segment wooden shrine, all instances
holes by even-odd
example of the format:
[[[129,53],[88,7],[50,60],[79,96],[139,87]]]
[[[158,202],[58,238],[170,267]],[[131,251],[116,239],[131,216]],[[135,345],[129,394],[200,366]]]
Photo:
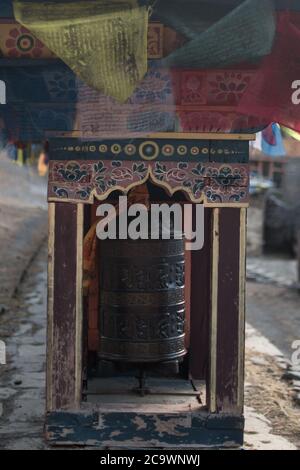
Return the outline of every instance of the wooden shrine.
[[[244,336],[245,314],[245,258],[246,210],[248,202],[248,145],[251,135],[209,134],[168,134],[148,136],[142,139],[120,139],[83,142],[77,137],[59,137],[50,142],[49,205],[49,277],[47,407],[46,434],[51,443],[105,446],[153,447],[162,446],[214,446],[243,445]],[[95,200],[105,200],[113,190],[127,191],[134,186],[142,184],[147,179],[164,188],[171,195],[181,190],[188,201],[205,204],[205,245],[202,250],[190,252],[189,279],[186,294],[190,308],[190,338],[187,381],[201,381],[205,389],[206,402],[200,405],[195,396],[186,395],[187,403],[155,404],[137,397],[135,403],[118,402],[118,395],[103,403],[99,394],[96,404],[82,401],[85,376],[84,352],[87,340],[84,319],[87,315],[82,294],[82,250],[84,235],[89,225],[89,214]],[[100,168],[102,176],[100,180],[95,176]]]

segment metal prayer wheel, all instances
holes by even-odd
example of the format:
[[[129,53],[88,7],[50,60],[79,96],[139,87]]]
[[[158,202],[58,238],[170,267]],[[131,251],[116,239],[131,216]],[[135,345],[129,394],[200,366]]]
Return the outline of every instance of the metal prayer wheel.
[[[184,336],[185,317],[184,276],[185,261],[184,254],[184,240],[173,239],[171,233],[171,239],[147,240],[106,240],[101,242],[100,297],[100,358],[117,362],[144,363],[155,363],[175,360],[185,355]]]

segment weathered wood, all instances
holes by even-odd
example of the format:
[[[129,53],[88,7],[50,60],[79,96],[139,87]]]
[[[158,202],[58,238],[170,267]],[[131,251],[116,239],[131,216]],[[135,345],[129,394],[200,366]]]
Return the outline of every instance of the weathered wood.
[[[245,339],[246,317],[246,261],[247,239],[247,209],[240,209],[240,231],[239,268],[239,315],[238,338],[239,343],[238,358],[238,381],[237,404],[237,411],[242,415],[244,411],[244,393],[245,371]]]
[[[239,310],[240,306],[239,302],[240,288],[240,210],[236,209],[220,209],[219,232],[219,260],[218,293],[217,300],[218,304],[217,325],[217,349],[216,404],[218,412],[238,412],[238,387],[239,383],[238,379],[239,369],[239,335],[243,333],[239,331]]]
[[[82,297],[80,282],[81,259],[82,241],[83,227],[80,223],[79,216],[83,214],[83,209],[82,205],[58,203],[55,206],[55,225],[51,239],[52,246],[50,252],[49,262],[52,267],[53,276],[51,289],[50,302],[48,310],[48,352],[47,407],[51,410],[70,408],[80,405],[81,396],[79,388],[81,380],[82,366],[81,362],[82,354],[82,312],[80,308]]]
[[[98,352],[99,350],[100,335],[99,328],[99,304],[100,300],[99,291],[99,273],[98,264],[100,261],[100,242],[101,241],[97,240],[96,256],[97,260],[97,267],[96,271],[95,276],[91,281],[91,285],[89,290],[88,301],[88,351]],[[96,212],[100,202],[96,202],[91,208],[91,217],[90,226],[94,225],[97,220]]]
[[[82,373],[83,385],[86,386],[88,377],[88,321],[89,307],[88,296],[84,296],[83,299],[83,354],[82,363],[83,361]],[[91,225],[91,211],[92,207],[87,205],[84,208],[84,237],[87,233]]]
[[[187,350],[190,346],[191,332],[191,275],[191,251],[185,250],[185,346]]]
[[[122,409],[102,407],[100,411],[93,409],[70,412],[56,412],[48,413],[46,419],[46,437],[51,445],[85,445],[98,448],[117,447],[129,449],[148,448],[166,448],[170,447],[185,448],[207,448],[238,447],[243,444],[243,431],[244,421],[242,417],[230,415],[215,415],[209,414],[204,411],[198,412],[174,410],[169,406],[169,410],[151,411],[151,407],[140,407],[138,411],[131,406],[122,405]]]
[[[211,246],[210,267],[210,297],[209,320],[209,353],[207,381],[207,405],[209,410],[214,413],[217,411],[216,402],[216,391],[217,369],[217,340],[218,326],[217,322],[218,316],[218,290],[219,268],[219,249],[220,227],[220,212],[219,208],[215,208],[212,210],[211,233]]]
[[[120,406],[129,404],[138,406],[138,408],[148,405],[168,405],[173,406],[176,404],[195,410],[199,410],[199,398],[202,398],[204,394],[204,384],[199,382],[196,388],[194,383],[189,380],[174,378],[154,377],[148,376],[146,379],[146,387],[148,391],[144,396],[142,396],[133,391],[137,388],[138,382],[135,376],[137,372],[133,371],[133,376],[120,376],[95,378],[88,380],[87,397],[87,403],[100,404],[101,408],[107,404]]]
[[[205,244],[202,250],[190,253],[191,263],[191,280],[186,293],[190,300],[191,317],[190,358],[190,372],[194,379],[207,379],[207,404],[210,414],[189,409],[183,405],[183,409],[159,411],[161,405],[156,405],[158,409],[138,412],[138,405],[123,413],[123,409],[104,411],[101,403],[101,412],[81,412],[81,390],[83,365],[82,360],[82,253],[84,208],[82,204],[50,203],[49,248],[49,282],[47,408],[50,413],[47,418],[47,437],[53,444],[102,445],[115,445],[128,446],[131,439],[133,448],[140,446],[180,446],[218,447],[242,443],[244,323],[245,251],[245,234],[246,212],[245,208],[211,208],[205,210]],[[89,318],[89,327],[98,332],[98,309],[94,305],[94,318]],[[142,437],[140,426],[149,433]],[[62,410],[73,410],[63,414]]]
[[[245,261],[246,239],[246,209],[214,208],[212,212],[212,248],[210,260],[211,264],[210,308],[209,349],[209,371],[207,383],[207,399],[208,409],[214,413],[230,413],[242,415],[243,409],[244,363],[245,323]]]
[[[47,295],[47,348],[46,385],[46,410],[53,410],[53,394],[52,390],[53,386],[53,347],[54,326],[53,322],[54,310],[54,266],[55,260],[54,256],[55,250],[55,215],[56,203],[50,203],[48,207],[48,272]]]
[[[191,333],[190,356],[190,371],[193,378],[199,380],[207,378],[209,349],[209,325],[210,303],[210,274],[211,266],[210,262],[211,258],[211,219],[212,209],[205,208],[204,224],[204,246],[201,250],[191,251]]]

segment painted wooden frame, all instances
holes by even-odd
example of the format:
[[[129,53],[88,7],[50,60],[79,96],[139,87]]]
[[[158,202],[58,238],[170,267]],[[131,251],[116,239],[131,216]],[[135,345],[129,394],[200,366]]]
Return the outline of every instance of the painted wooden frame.
[[[48,202],[64,201],[92,204],[95,199],[104,200],[114,191],[119,190],[126,193],[134,187],[143,184],[149,179],[155,184],[164,188],[171,196],[177,191],[182,191],[191,202],[202,203],[207,207],[247,207],[249,196],[249,152],[248,143],[250,135],[220,134],[217,139],[214,135],[202,134],[159,133],[150,135],[112,138],[88,139],[73,136],[50,139],[50,161],[48,191]]]
[[[96,407],[82,402],[84,359],[82,276],[82,252],[85,221],[84,203],[71,201],[49,201],[48,332],[47,369],[47,400],[46,437],[52,445],[86,445],[100,447],[111,445],[127,447],[179,446],[185,447],[221,447],[242,445],[244,420],[243,410],[245,320],[245,262],[246,240],[246,205],[238,204],[228,207],[222,203],[205,209],[205,246],[202,251],[192,252],[190,257],[191,275],[191,300],[190,304],[191,326],[190,347],[191,355],[189,367],[193,378],[206,380],[206,406],[198,409],[159,406],[125,407],[100,404]],[[243,137],[246,141],[252,137]]]
[[[49,238],[48,261],[48,320],[47,343],[47,411],[72,407],[80,407],[82,388],[82,368],[83,342],[82,333],[83,329],[82,262],[83,230],[83,204],[74,204],[50,203],[49,208]]]

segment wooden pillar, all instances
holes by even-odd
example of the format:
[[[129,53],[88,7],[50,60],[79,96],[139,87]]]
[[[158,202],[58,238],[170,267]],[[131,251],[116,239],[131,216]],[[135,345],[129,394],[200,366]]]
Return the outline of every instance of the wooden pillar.
[[[99,348],[100,337],[99,332],[99,304],[100,300],[99,295],[99,271],[98,266],[96,270],[95,277],[91,282],[88,298],[88,351],[95,355],[98,352]],[[101,203],[97,202],[91,207],[91,219],[90,226],[94,225],[97,220],[96,211],[100,204]],[[99,240],[97,240],[96,256],[99,263]]]
[[[205,207],[204,216],[204,245],[201,250],[191,251],[191,300],[190,305],[191,327],[190,358],[190,369],[191,375],[194,379],[205,380],[208,372],[209,344],[210,303],[211,303],[210,289],[211,283],[211,229],[212,209]]]
[[[82,266],[83,231],[84,208],[83,204],[59,203],[49,203],[49,241],[48,264],[48,306],[47,361],[47,411],[78,408],[81,402],[82,386]]]
[[[214,208],[213,212],[212,249],[210,331],[210,346],[209,375],[207,385],[208,405],[210,412],[237,414],[243,414],[244,361],[245,319],[245,261],[246,239],[246,209],[228,208]]]

